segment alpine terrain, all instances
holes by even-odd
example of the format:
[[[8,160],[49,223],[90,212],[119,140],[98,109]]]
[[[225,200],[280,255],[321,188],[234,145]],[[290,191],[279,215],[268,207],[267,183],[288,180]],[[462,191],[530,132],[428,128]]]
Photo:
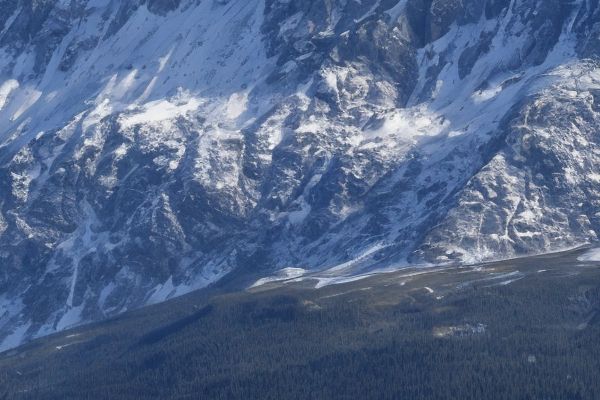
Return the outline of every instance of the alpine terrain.
[[[254,282],[321,274],[318,285],[351,280],[358,274],[410,265],[467,264],[568,249],[597,241],[600,228],[600,5],[598,0],[0,0],[0,350],[12,348],[30,339],[162,301],[219,282],[249,286]]]

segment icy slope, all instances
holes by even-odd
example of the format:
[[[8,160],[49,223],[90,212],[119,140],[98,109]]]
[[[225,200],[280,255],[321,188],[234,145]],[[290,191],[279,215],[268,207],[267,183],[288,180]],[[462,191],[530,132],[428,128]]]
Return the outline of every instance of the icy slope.
[[[260,277],[275,271],[327,270],[337,276],[417,262],[475,261],[548,251],[594,241],[599,230],[599,74],[597,65],[599,8],[595,1],[477,0],[262,0],[52,0],[36,1],[0,0],[0,265],[0,348],[8,348],[28,339],[201,288],[232,272]]]

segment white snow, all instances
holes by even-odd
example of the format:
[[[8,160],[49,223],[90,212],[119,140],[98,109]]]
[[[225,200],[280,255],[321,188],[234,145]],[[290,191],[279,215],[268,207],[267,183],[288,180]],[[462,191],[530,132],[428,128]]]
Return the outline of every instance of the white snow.
[[[7,103],[12,92],[19,88],[20,86],[18,81],[14,79],[9,79],[0,85],[0,110],[2,110]]]
[[[307,271],[302,268],[289,267],[285,268],[279,270],[275,275],[260,279],[253,283],[249,288],[254,288],[263,285],[267,283],[274,282],[286,281],[286,280],[298,278],[304,275]]]
[[[517,270],[518,271],[514,271],[506,273],[491,273],[489,277],[482,279],[482,281],[492,281],[492,283],[486,287],[502,286],[506,286],[511,284],[524,278],[525,274]]]
[[[173,278],[172,276],[163,284],[157,285],[154,289],[147,303],[148,304],[155,304],[165,300],[171,297],[177,291],[173,283]]]
[[[254,288],[267,284],[267,283],[283,281],[298,278],[302,276],[307,272],[305,269],[292,267],[288,267],[280,270],[274,275],[269,277],[262,278],[258,280],[249,287]]]
[[[235,119],[242,115],[247,109],[248,97],[247,93],[239,92],[241,93],[235,93],[230,96],[227,105],[227,114],[230,119]]]
[[[145,104],[135,111],[124,115],[118,120],[123,128],[130,128],[139,124],[150,124],[166,120],[170,120],[195,110],[200,106],[201,102],[197,99],[192,98],[178,103],[173,103],[167,100],[159,100]]]
[[[348,270],[355,266],[369,257],[382,250],[389,246],[389,245],[381,243],[377,243],[372,245],[363,252],[356,257],[348,261],[338,265],[329,268],[324,271],[325,274],[335,274],[343,272],[348,272]]]
[[[401,15],[404,11],[406,7],[408,0],[400,0],[395,6],[385,12],[391,17],[391,20],[395,22],[399,19]]]
[[[582,255],[578,257],[578,261],[585,261],[600,262],[600,248],[594,248],[587,251]]]
[[[81,314],[84,308],[83,304],[76,307],[72,307],[67,310],[62,316],[59,321],[54,328],[55,331],[59,331],[67,329],[81,324],[82,320]]]

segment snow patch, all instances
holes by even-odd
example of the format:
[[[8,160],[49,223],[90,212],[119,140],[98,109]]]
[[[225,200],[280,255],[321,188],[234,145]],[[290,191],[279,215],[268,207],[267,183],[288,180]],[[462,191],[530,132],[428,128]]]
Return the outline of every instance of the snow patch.
[[[20,86],[18,81],[14,79],[9,79],[0,85],[0,112],[7,103],[12,92],[18,89]]]
[[[280,270],[273,276],[259,279],[255,283],[250,286],[250,288],[254,288],[272,282],[282,281],[290,279],[298,278],[302,276],[308,271],[304,270],[306,269],[289,267]]]
[[[583,261],[600,262],[600,248],[595,248],[589,250],[582,255],[577,258],[578,261]]]
[[[147,103],[134,112],[123,115],[119,118],[119,122],[122,127],[126,129],[141,124],[148,124],[155,123],[167,120],[171,120],[196,110],[202,104],[200,100],[193,98],[191,98],[183,101],[174,103],[167,100],[159,100]]]
[[[157,285],[154,290],[147,303],[148,304],[155,304],[163,301],[171,297],[174,293],[176,291],[173,282],[173,277],[171,276],[165,283],[161,285]]]
[[[247,93],[233,93],[229,98],[227,105],[227,112],[226,110],[227,116],[231,119],[235,119],[242,115],[246,111],[247,107],[248,99]]]

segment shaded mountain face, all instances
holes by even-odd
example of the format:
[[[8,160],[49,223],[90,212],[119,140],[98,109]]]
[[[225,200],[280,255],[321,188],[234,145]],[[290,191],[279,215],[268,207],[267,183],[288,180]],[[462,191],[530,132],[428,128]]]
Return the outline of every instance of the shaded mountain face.
[[[59,0],[0,0],[0,323],[0,348],[10,348],[25,340],[204,287],[229,274],[265,274],[282,268],[331,269],[347,274],[410,263],[470,262],[550,251],[596,240],[600,227],[600,64],[600,7],[595,0]]]

